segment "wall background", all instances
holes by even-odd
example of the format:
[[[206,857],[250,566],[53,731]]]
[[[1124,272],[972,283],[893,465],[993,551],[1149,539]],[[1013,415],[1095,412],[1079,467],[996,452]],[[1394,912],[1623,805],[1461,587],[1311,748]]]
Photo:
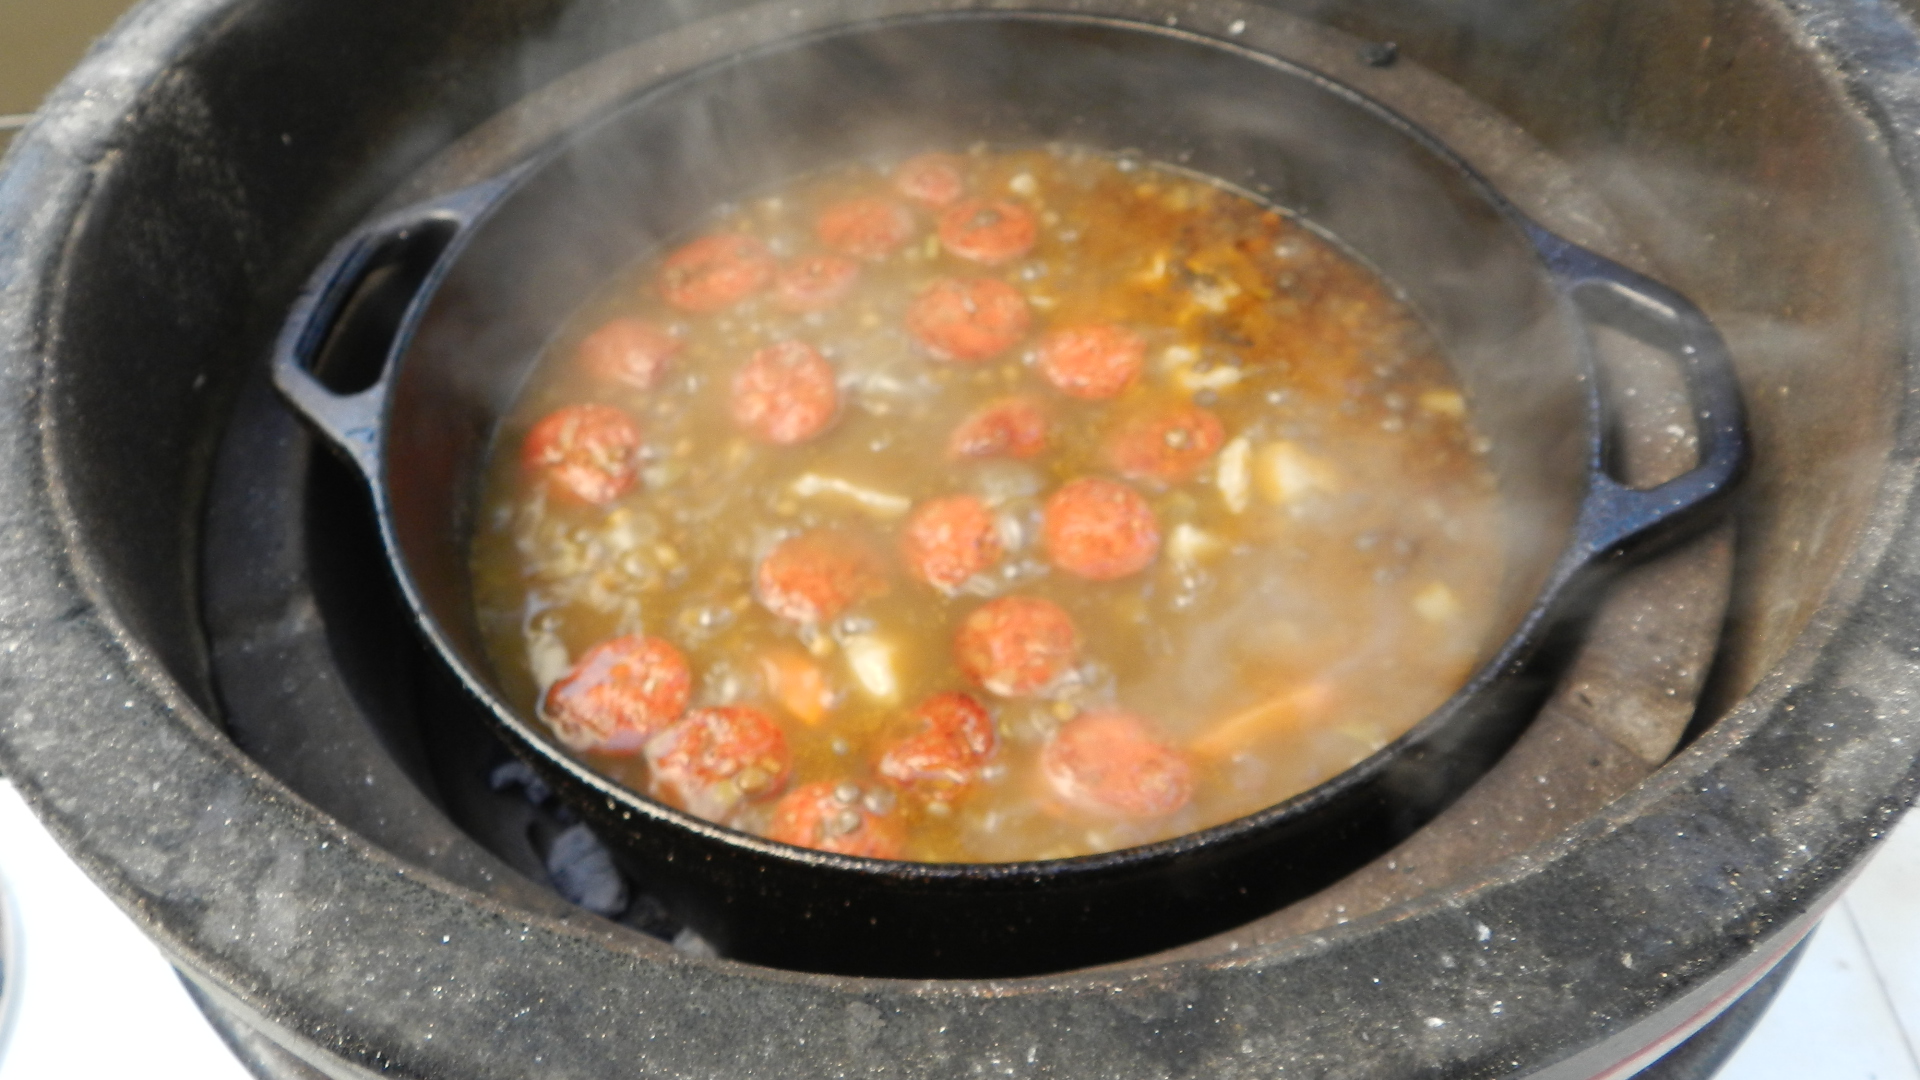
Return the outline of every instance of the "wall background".
[[[29,114],[61,76],[78,62],[91,41],[106,30],[132,3],[127,0],[0,0],[0,115]],[[11,140],[12,130],[0,129],[0,152],[4,152]]]

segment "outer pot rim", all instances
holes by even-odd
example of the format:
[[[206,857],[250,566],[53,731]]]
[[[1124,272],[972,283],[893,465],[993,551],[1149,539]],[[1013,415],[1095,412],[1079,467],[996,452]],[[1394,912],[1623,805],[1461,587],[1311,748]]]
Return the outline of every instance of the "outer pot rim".
[[[67,244],[82,226],[94,184],[111,176],[114,144],[173,56],[189,53],[243,12],[240,0],[185,0],[135,12],[81,67],[16,143],[0,184],[0,402],[0,511],[12,541],[3,558],[5,674],[20,696],[0,727],[0,762],[75,858],[175,957],[270,1026],[336,1049],[355,1069],[496,1076],[514,1068],[489,1041],[457,1050],[449,1040],[373,1046],[374,1020],[347,1022],[333,1006],[353,999],[340,985],[284,987],[274,954],[214,936],[175,901],[224,876],[226,834],[302,851],[345,885],[320,914],[291,893],[257,895],[261,913],[309,935],[364,915],[355,928],[381,936],[378,951],[345,949],[330,961],[339,972],[438,971],[455,930],[468,948],[517,936],[514,955],[530,967],[561,963],[579,984],[700,1030],[703,996],[722,990],[785,1012],[768,1016],[768,1045],[837,1038],[863,1007],[886,1017],[897,1031],[928,1034],[950,1021],[972,1030],[1043,1031],[1090,1062],[1159,1060],[1124,1035],[1167,1001],[1202,1002],[1223,1018],[1237,1001],[1264,1002],[1278,1019],[1307,1020],[1313,1003],[1276,1000],[1299,979],[1344,986],[1381,959],[1368,943],[1405,944],[1416,928],[1469,947],[1485,927],[1531,924],[1527,908],[1557,895],[1568,920],[1608,891],[1602,857],[1632,858],[1651,873],[1676,872],[1711,849],[1702,834],[1673,836],[1674,820],[1787,835],[1795,826],[1786,808],[1709,801],[1726,780],[1764,772],[1773,784],[1809,779],[1824,762],[1784,759],[1768,750],[1852,716],[1846,694],[1877,703],[1876,680],[1911,676],[1920,633],[1901,604],[1914,600],[1920,533],[1911,504],[1920,416],[1904,414],[1870,514],[1833,589],[1775,670],[1714,728],[1641,787],[1554,844],[1490,870],[1480,885],[1436,895],[1317,937],[1205,960],[995,983],[912,983],[811,976],[667,957],[630,935],[526,916],[411,868],[342,830],[240,754],[127,625],[62,490],[58,409],[59,300]],[[1890,707],[1861,721],[1901,736],[1834,764],[1858,789],[1852,828],[1783,870],[1731,950],[1658,980],[1652,972],[1614,971],[1620,993],[1612,1016],[1542,1000],[1536,1022],[1592,1036],[1593,1049],[1537,1075],[1589,1076],[1644,1042],[1656,1006],[1715,997],[1741,960],[1797,933],[1913,795],[1917,775],[1911,724]],[[1867,119],[1892,156],[1909,214],[1920,175],[1920,90],[1889,70],[1920,62],[1913,25],[1889,12],[1834,0],[1775,14],[1823,52],[1839,86],[1871,103]],[[1476,1027],[1455,992],[1423,978],[1386,988],[1402,1017],[1441,1019],[1414,1037],[1423,1061],[1522,1060],[1534,1049],[1522,1031]],[[1535,969],[1586,972],[1578,941],[1526,940]],[[1644,895],[1676,932],[1722,933],[1691,907]],[[192,827],[209,792],[229,799],[244,819],[216,830]],[[402,902],[417,915],[406,932],[387,936],[383,915]],[[756,1048],[723,1043],[703,1060],[738,1064]],[[1068,1011],[1057,991],[1108,990]],[[1218,34],[1218,7],[1180,17]],[[544,1022],[575,1028],[580,1016],[546,1014]],[[1292,1060],[1256,1047],[1247,1062]],[[149,844],[162,838],[174,856],[156,860]],[[1550,867],[1563,890],[1541,891]]]

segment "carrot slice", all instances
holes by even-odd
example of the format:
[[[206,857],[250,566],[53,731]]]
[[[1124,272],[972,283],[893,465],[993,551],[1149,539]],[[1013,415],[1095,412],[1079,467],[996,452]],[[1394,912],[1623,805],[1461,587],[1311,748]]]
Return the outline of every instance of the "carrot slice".
[[[1232,715],[1214,725],[1189,743],[1188,749],[1197,756],[1220,758],[1229,756],[1261,740],[1286,732],[1325,715],[1333,699],[1332,689],[1326,682],[1305,683]]]
[[[794,717],[810,725],[819,723],[830,709],[832,696],[824,671],[809,655],[797,648],[783,646],[770,649],[760,655],[760,666],[769,693]]]

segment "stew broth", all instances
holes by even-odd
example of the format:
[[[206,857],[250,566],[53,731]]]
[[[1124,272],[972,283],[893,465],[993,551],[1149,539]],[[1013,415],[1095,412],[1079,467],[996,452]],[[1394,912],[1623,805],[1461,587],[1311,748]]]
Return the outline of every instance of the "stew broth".
[[[924,156],[890,169],[857,164],[722,211],[698,238],[610,283],[558,337],[499,430],[472,552],[478,620],[504,692],[595,769],[631,788],[748,832],[851,854],[951,863],[1072,857],[1167,838],[1239,817],[1311,788],[1375,752],[1449,697],[1483,654],[1502,566],[1494,483],[1449,367],[1415,316],[1378,275],[1298,220],[1203,179],[1126,158],[1054,148]]]

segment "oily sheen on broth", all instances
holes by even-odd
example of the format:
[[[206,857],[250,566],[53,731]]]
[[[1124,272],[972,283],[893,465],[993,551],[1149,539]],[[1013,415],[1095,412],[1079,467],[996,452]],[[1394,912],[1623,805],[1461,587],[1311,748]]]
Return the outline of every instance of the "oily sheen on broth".
[[[901,162],[850,164],[722,212],[590,298],[552,347],[498,433],[471,555],[478,616],[496,673],[511,700],[595,769],[637,791],[746,832],[845,854],[944,862],[1003,862],[1085,855],[1178,835],[1251,813],[1325,781],[1402,733],[1459,687],[1481,652],[1502,567],[1493,482],[1458,387],[1420,322],[1375,273],[1296,219],[1202,179],[1122,158],[1061,147],[928,154]]]

